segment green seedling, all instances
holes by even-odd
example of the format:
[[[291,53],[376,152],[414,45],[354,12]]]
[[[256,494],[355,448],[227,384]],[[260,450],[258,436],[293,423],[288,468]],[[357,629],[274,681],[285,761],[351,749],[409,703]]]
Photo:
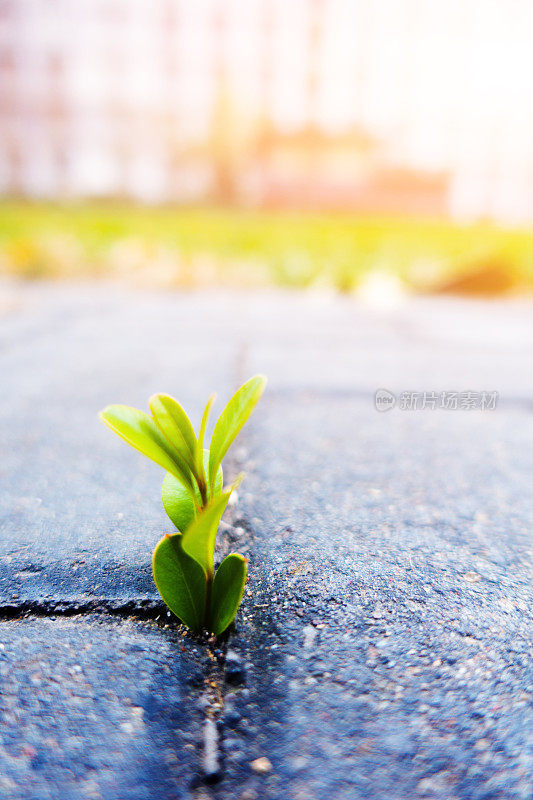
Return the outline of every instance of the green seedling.
[[[166,471],[161,492],[164,509],[178,532],[164,536],[154,550],[152,562],[154,580],[161,597],[173,613],[192,630],[199,631],[204,628],[216,635],[222,634],[234,619],[242,598],[247,572],[247,561],[242,555],[235,553],[228,555],[215,572],[214,557],[215,542],[219,524],[232,492],[240,482],[242,475],[228,487],[223,486],[222,462],[230,447],[253,411],[265,388],[266,377],[258,375],[247,381],[233,396],[223,410],[214,427],[209,448],[204,447],[207,424],[215,396],[211,396],[206,404],[197,435],[185,411],[175,399],[165,394],[154,394],[149,401],[150,414],[125,405],[110,405],[99,413],[102,421],[133,447],[155,462]]]

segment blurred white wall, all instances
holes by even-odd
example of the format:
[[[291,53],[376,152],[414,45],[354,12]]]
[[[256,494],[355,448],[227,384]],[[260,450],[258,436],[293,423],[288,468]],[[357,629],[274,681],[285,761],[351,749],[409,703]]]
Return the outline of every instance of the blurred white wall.
[[[449,175],[448,212],[462,219],[486,216],[513,223],[533,221],[533,2],[527,0],[258,0],[0,0],[0,192],[40,196],[129,195],[148,201],[200,199],[209,194],[216,170],[211,159],[222,107],[230,121],[226,138],[235,139],[235,148],[250,144],[259,124],[267,117],[274,129],[290,133],[311,124],[333,135],[359,127],[380,143],[378,157],[386,165]],[[242,185],[254,182],[244,174]],[[251,169],[245,159],[238,168]]]

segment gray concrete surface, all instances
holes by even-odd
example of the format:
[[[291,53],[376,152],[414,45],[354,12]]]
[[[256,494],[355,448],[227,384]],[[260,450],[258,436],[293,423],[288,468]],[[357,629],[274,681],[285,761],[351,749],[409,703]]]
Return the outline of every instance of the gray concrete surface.
[[[0,796],[4,798],[70,798],[131,798],[176,797],[192,780],[191,766],[200,753],[203,716],[197,697],[206,677],[201,647],[185,648],[179,632],[129,620],[109,621],[89,617],[65,620],[61,618],[0,622],[1,729],[0,752]]]
[[[0,477],[0,567],[1,643],[0,790],[13,797],[138,798],[347,799],[525,800],[533,794],[531,631],[533,327],[529,302],[490,303],[413,299],[387,306],[322,296],[202,294],[138,294],[102,286],[2,285],[0,292]],[[220,553],[237,548],[250,558],[250,580],[234,634],[217,648],[184,634],[162,611],[150,575],[150,550],[168,525],[159,501],[160,472],[112,436],[96,419],[97,409],[110,401],[142,405],[154,390],[173,392],[199,417],[204,399],[214,387],[222,397],[255,370],[269,375],[269,390],[234,453],[229,473],[244,466],[248,475],[221,534]],[[393,390],[497,390],[501,399],[495,411],[374,411],[373,394],[378,386]],[[87,761],[72,766],[81,750]]]

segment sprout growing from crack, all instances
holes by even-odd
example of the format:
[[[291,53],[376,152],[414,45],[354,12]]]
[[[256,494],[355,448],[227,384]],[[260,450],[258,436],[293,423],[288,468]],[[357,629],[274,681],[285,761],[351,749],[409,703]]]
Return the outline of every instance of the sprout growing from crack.
[[[105,424],[132,446],[166,470],[161,493],[165,511],[179,532],[163,536],[154,551],[152,562],[154,581],[162,598],[172,612],[194,632],[204,628],[216,635],[222,634],[234,619],[242,598],[247,572],[247,561],[241,554],[233,553],[226,557],[215,572],[214,563],[215,540],[220,521],[233,491],[241,481],[242,475],[229,486],[223,487],[222,461],[261,397],[266,384],[265,376],[256,375],[240,387],[224,408],[214,427],[209,448],[203,447],[208,419],[216,395],[211,396],[206,404],[197,436],[186,412],[174,398],[165,394],[155,394],[149,399],[150,414],[125,405],[108,405],[99,415]]]

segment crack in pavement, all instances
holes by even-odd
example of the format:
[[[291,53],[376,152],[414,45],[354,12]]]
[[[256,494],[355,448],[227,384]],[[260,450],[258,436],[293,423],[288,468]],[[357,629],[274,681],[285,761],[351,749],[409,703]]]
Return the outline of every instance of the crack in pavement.
[[[171,615],[164,603],[145,599],[132,600],[110,599],[101,598],[93,600],[77,599],[69,599],[23,600],[11,603],[0,603],[0,620],[11,620],[27,616],[39,617],[67,617],[87,615],[102,615],[143,620],[158,620]]]

